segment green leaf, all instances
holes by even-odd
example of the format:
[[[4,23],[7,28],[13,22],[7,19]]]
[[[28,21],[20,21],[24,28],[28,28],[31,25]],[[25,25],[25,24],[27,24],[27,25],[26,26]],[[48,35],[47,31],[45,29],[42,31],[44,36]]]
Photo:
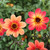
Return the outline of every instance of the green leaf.
[[[16,43],[15,50],[17,50],[17,45]]]
[[[24,17],[25,19],[25,21],[28,17],[28,12],[26,12]]]
[[[10,48],[11,49],[13,49],[15,47],[15,43],[13,43]]]
[[[6,42],[6,37],[5,38],[4,36],[3,41]]]
[[[14,41],[11,41],[7,44],[6,45],[7,47],[11,45],[13,42]]]

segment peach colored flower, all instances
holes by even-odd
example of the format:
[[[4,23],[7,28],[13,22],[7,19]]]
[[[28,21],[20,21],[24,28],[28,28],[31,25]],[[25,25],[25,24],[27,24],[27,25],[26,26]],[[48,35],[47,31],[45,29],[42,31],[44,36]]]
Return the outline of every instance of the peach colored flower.
[[[44,23],[46,23],[50,20],[49,19],[48,17],[45,17],[46,13],[45,11],[42,12],[40,8],[37,8],[35,12],[35,13],[31,11],[29,12],[28,13],[28,14],[30,18],[26,19],[26,23],[31,24],[28,26],[29,30],[34,30],[35,27],[37,31],[41,31],[42,28],[43,30],[47,28],[46,24]]]
[[[28,43],[29,48],[28,46],[27,50],[49,50],[45,48],[44,47],[44,42],[40,42],[37,40],[35,40],[35,44],[31,42]]]
[[[0,21],[0,36],[3,36],[5,31],[7,30],[3,28],[3,23],[4,25],[3,18],[1,18]]]
[[[21,16],[15,17],[14,13],[12,16],[11,14],[11,19],[8,18],[3,21],[5,21],[4,28],[7,29],[6,34],[7,36],[12,35],[15,37],[18,37],[19,34],[23,35],[24,34],[24,30],[21,28],[24,28],[26,25],[26,23],[21,21]]]

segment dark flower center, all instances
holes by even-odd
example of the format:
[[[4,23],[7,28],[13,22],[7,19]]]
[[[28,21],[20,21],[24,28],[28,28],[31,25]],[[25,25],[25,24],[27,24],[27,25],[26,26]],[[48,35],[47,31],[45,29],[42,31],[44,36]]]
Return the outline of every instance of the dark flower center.
[[[41,19],[40,18],[36,18],[36,22],[40,22]]]
[[[11,28],[14,29],[16,29],[17,28],[17,24],[12,24]]]

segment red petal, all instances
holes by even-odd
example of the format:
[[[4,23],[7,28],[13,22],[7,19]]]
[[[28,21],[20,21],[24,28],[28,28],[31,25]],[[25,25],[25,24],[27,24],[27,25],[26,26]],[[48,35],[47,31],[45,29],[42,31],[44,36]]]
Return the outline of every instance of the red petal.
[[[0,23],[4,24],[3,19],[2,17],[0,20]]]
[[[34,12],[30,11],[31,12],[28,12],[29,17],[34,18],[35,16]]]
[[[45,17],[46,15],[46,11],[42,11],[44,12],[41,12],[42,17]]]
[[[34,43],[30,42],[28,43],[29,47],[32,47],[30,48],[35,49],[35,47]]]
[[[46,48],[41,48],[41,50],[49,50]]]
[[[3,22],[3,18],[1,18],[0,21]]]
[[[39,47],[40,48],[44,48],[44,42],[40,42]]]
[[[44,23],[46,23],[50,20],[49,19],[48,17],[44,17],[43,19]]]
[[[29,30],[34,30],[35,26],[32,24],[31,24],[28,26]]]
[[[41,9],[39,8],[37,8],[35,12],[36,15],[39,15],[41,13]]]
[[[3,32],[6,32],[6,29],[3,28]]]
[[[36,48],[39,48],[39,41],[37,40],[35,40],[35,44]]]
[[[28,47],[27,50],[34,50],[32,48]]]
[[[41,31],[41,26],[39,25],[37,25],[36,28],[37,31]]]
[[[26,18],[26,23],[30,24],[34,22],[32,18],[28,18],[27,20]]]
[[[43,30],[47,28],[48,27],[44,24],[42,24],[41,27]]]
[[[0,32],[0,36],[3,36],[5,34],[2,32]]]

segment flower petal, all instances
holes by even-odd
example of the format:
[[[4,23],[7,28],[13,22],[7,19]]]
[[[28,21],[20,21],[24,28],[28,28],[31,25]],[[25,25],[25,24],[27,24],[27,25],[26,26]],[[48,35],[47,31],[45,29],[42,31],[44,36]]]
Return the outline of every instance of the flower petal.
[[[30,48],[35,49],[35,47],[34,43],[30,42],[29,41],[28,45]]]
[[[8,28],[9,23],[6,23],[1,26],[5,29],[9,29]]]
[[[20,28],[24,28],[26,25],[26,23],[24,22],[20,22]]]
[[[39,48],[39,41],[37,40],[35,40],[35,44],[36,48]]]
[[[41,50],[49,50],[46,48],[41,48]]]
[[[8,19],[7,17],[4,21],[5,23],[9,23],[10,21],[9,17]]]
[[[35,26],[34,24],[31,24],[28,26],[29,30],[34,30]]]
[[[35,14],[36,16],[40,14],[41,13],[41,9],[39,8],[37,8],[35,12]]]
[[[39,45],[40,50],[42,48],[44,48],[44,42],[40,42]]]
[[[14,14],[11,15],[11,19],[13,22],[16,18]]]
[[[44,23],[46,23],[50,20],[49,19],[48,17],[44,17],[43,20]]]
[[[43,30],[47,28],[48,27],[44,24],[42,24],[41,27]]]
[[[3,18],[1,18],[0,21],[3,22]]]
[[[0,20],[1,25],[2,24],[4,24],[3,19],[2,17]]]
[[[27,18],[29,19],[26,19],[26,23],[30,24],[34,22],[35,21],[31,18]]]
[[[42,11],[44,12],[41,12],[41,16],[44,17],[46,16],[46,11]]]
[[[30,11],[31,12],[28,12],[29,17],[34,18],[35,16],[34,12]]]
[[[8,31],[7,29],[6,34],[8,36],[12,35],[12,33],[9,29]]]
[[[28,47],[27,50],[33,50],[33,48]]]
[[[2,32],[0,32],[0,36],[3,36],[5,34]]]
[[[41,31],[41,25],[36,25],[36,29],[37,31]]]
[[[23,35],[24,34],[24,30],[23,29],[19,29],[20,36],[21,35]]]
[[[19,22],[21,21],[21,16],[19,16],[15,19]]]
[[[14,31],[13,35],[14,37],[18,37],[19,33],[20,32],[16,32],[16,34]]]
[[[3,32],[6,32],[6,29],[3,28]]]

